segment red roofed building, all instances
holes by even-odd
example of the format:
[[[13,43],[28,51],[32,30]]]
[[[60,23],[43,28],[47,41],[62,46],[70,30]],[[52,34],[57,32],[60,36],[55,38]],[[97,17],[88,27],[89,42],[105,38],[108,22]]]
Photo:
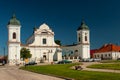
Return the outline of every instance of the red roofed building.
[[[120,58],[120,46],[113,44],[106,44],[104,45],[99,49],[96,50],[94,54],[94,58],[108,59],[116,59]]]
[[[94,58],[94,53],[95,53],[97,49],[93,49],[91,50],[90,51],[90,58]]]

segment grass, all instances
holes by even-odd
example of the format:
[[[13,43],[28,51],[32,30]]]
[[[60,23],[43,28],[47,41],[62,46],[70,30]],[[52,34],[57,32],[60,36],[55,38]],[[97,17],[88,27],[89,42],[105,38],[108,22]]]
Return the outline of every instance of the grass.
[[[49,65],[35,66],[28,66],[25,68],[26,67],[21,67],[21,69],[22,69],[38,73],[49,75],[57,76],[61,77],[70,78],[77,80],[120,80],[120,74],[118,73],[112,73],[102,72],[88,71],[82,71],[74,70],[70,69],[70,67],[75,65],[77,64],[60,64],[58,65]]]
[[[113,63],[107,64],[103,63],[105,64],[95,64],[88,66],[88,68],[92,68],[101,69],[109,69],[116,70],[120,70],[120,63]]]
[[[102,60],[101,63],[120,63],[120,60]]]

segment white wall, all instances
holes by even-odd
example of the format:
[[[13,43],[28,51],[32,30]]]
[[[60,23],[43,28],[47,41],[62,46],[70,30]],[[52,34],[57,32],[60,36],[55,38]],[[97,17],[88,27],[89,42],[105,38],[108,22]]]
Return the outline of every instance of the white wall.
[[[82,49],[81,47],[82,58],[90,58],[90,45],[81,45]]]
[[[9,25],[7,26],[8,28],[8,60],[10,65],[14,65],[20,62],[20,30],[21,26],[17,25]],[[14,31],[16,34],[16,39],[13,39],[13,35]]]
[[[80,30],[78,31],[77,32],[77,42],[79,43],[90,43],[90,38],[89,34],[90,36],[89,30]],[[87,41],[85,41],[85,36],[87,36]],[[81,39],[80,42],[79,41],[79,35]]]
[[[28,50],[29,48],[32,55],[32,58],[31,59],[35,60],[35,58],[37,62],[40,62],[41,59],[43,59],[43,55],[46,55],[46,62],[53,62],[54,56],[56,52],[56,49],[60,46],[58,45],[54,42],[54,32],[50,29],[48,25],[44,24],[42,24],[34,33],[27,41],[28,45],[27,48],[28,46]],[[60,54],[56,56],[57,60],[61,60],[62,58],[62,53],[58,53]],[[46,44],[43,44],[43,40],[45,37],[46,41]]]
[[[74,57],[76,53],[75,51],[78,50],[77,54],[79,55],[77,56],[83,58],[81,59],[86,58],[90,58],[90,45],[89,45],[77,44],[79,45],[69,46],[64,46],[62,47],[63,51],[63,56],[65,52],[66,53],[69,55],[72,50],[73,52]]]
[[[120,52],[112,52],[112,59],[115,59],[120,58]]]
[[[31,44],[28,45],[33,46],[35,45],[36,46],[60,46],[58,45],[54,42],[54,32],[50,29],[48,25],[44,24],[42,24],[35,32],[34,30],[34,34],[27,40],[27,43],[29,43]],[[45,44],[43,44],[43,39],[45,38],[47,43]],[[46,34],[44,33],[42,32],[46,32]],[[30,43],[31,42],[29,41],[34,42],[32,43]],[[34,36],[34,37],[33,38],[33,36]]]
[[[116,52],[112,51],[113,52],[104,52],[98,53],[94,53],[94,58],[96,54],[96,58],[102,58],[101,57],[102,54],[103,56],[103,58],[106,59],[115,59],[120,58],[120,52]],[[98,56],[99,56],[100,57],[98,57]]]
[[[16,43],[13,44],[9,44],[8,47],[8,60],[10,65],[12,65],[16,64],[20,62],[20,44],[14,44]]]
[[[28,50],[29,48],[31,55],[32,53],[32,58],[30,59],[35,61],[36,59],[36,62],[40,62],[41,59],[43,59],[43,55],[46,55],[46,62],[53,62],[54,58],[54,56],[56,53],[56,48],[54,47],[46,47],[48,48],[42,47],[28,47]],[[57,60],[61,60],[62,58],[62,54],[60,51],[57,55]],[[56,57],[56,56],[55,55],[55,57]]]
[[[8,41],[11,42],[20,42],[20,30],[21,26],[12,25],[8,25]],[[16,34],[16,39],[13,39],[13,35],[14,31]]]

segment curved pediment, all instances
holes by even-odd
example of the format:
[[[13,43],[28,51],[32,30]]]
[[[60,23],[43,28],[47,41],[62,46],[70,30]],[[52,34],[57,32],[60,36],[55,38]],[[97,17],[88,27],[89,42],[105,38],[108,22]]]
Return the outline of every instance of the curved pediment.
[[[48,25],[44,23],[45,24],[43,24],[38,28],[41,29],[50,29]]]
[[[44,23],[44,24],[41,25],[35,32],[35,34],[45,34],[43,35],[47,34],[45,35],[49,34],[54,35],[54,32],[50,29],[48,25]]]

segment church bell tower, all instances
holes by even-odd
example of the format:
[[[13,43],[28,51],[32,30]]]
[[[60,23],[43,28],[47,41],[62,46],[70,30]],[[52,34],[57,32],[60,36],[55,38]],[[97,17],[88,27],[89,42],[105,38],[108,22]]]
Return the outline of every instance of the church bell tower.
[[[14,65],[19,63],[20,61],[20,42],[21,44],[20,39],[20,30],[21,26],[19,20],[17,20],[15,14],[13,14],[13,15],[9,22],[8,23],[7,27],[8,29],[8,61],[10,65]]]
[[[88,26],[86,25],[84,21],[82,21],[80,26],[77,30],[77,42],[80,48],[80,53],[82,58],[90,58],[90,35]]]

